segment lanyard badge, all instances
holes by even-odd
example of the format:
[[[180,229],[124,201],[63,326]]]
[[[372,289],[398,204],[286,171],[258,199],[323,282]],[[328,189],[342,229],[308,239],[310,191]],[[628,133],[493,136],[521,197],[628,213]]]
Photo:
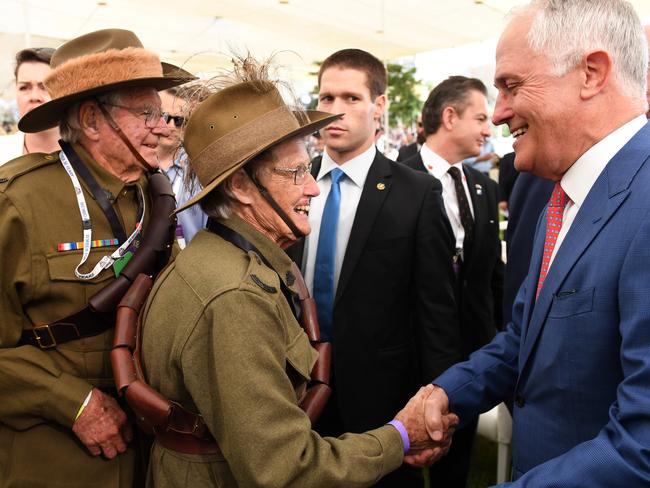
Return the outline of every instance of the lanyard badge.
[[[145,211],[145,201],[142,188],[138,184],[139,196],[139,201],[141,208],[140,217],[133,233],[112,254],[103,256],[93,269],[88,273],[81,273],[79,270],[88,259],[92,245],[92,224],[82,188],[75,172],[65,152],[61,150],[60,155],[60,160],[70,179],[74,188],[82,221],[83,233],[83,254],[80,262],[74,270],[75,274],[79,279],[90,280],[94,278],[107,268],[114,266],[114,270],[117,277],[132,255],[132,251],[127,251],[129,247],[142,231]]]

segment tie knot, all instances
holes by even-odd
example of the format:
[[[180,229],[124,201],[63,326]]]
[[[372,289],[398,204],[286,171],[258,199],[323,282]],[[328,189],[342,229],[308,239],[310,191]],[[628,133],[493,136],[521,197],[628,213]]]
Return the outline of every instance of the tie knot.
[[[340,181],[345,175],[345,173],[339,168],[335,168],[331,170],[330,175],[332,183],[338,185]]]
[[[550,199],[549,206],[562,208],[565,207],[569,200],[568,196],[562,188],[560,182],[557,182],[555,185]]]
[[[457,167],[453,166],[451,166],[448,171],[448,172],[453,179],[456,180],[460,181],[461,175],[460,171]]]

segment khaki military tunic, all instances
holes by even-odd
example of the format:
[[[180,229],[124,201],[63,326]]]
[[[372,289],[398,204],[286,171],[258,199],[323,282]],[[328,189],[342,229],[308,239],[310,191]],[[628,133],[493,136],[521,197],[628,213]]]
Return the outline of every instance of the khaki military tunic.
[[[0,487],[58,488],[131,486],[134,454],[131,450],[111,461],[90,455],[71,430],[78,409],[94,385],[100,388],[113,386],[109,356],[113,331],[59,345],[55,349],[41,350],[31,345],[17,346],[22,331],[58,320],[84,308],[92,295],[111,282],[113,272],[110,268],[91,281],[78,279],[73,273],[81,258],[81,250],[57,252],[57,243],[83,241],[81,218],[73,186],[56,153],[48,155],[38,153],[23,156],[0,167]],[[96,164],[80,146],[74,145],[76,151],[86,163],[99,185],[108,192],[127,235],[135,229],[137,215],[137,188],[135,184],[126,184]],[[111,226],[80,177],[92,222],[93,239],[113,239]],[[116,247],[92,248],[88,261],[80,270],[86,273],[105,255],[114,251]],[[138,182],[147,193],[145,178]]]
[[[317,356],[293,315],[281,290],[280,280],[295,293],[290,273],[291,261],[282,250],[238,217],[221,222],[247,238],[272,265],[273,270],[266,266],[255,252],[246,252],[208,231],[201,231],[155,284],[145,312],[143,343],[143,360],[149,383],[169,398],[202,415],[223,452],[217,455],[185,455],[154,444],[147,485],[158,488],[179,487],[356,487],[369,486],[401,464],[403,455],[401,436],[391,425],[362,434],[347,434],[338,439],[321,437],[311,429],[309,418],[297,405]]]

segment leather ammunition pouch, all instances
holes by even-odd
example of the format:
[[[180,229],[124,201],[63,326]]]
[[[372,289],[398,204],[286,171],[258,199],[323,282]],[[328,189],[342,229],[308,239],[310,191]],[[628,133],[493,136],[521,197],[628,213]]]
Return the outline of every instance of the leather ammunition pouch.
[[[166,398],[146,383],[140,360],[141,343],[142,309],[154,282],[150,277],[140,274],[118,305],[113,348],[111,352],[111,361],[116,386],[119,394],[123,395],[135,414],[137,422],[144,431],[155,435],[158,443],[164,447],[179,452],[189,454],[211,454],[220,452],[219,447],[209,431],[201,415],[190,411]],[[301,306],[301,324],[312,343],[319,353],[319,357],[312,370],[310,383],[305,394],[299,404],[309,417],[313,425],[321,413],[331,393],[329,384],[331,359],[331,344],[320,342],[320,332],[317,319],[315,302],[310,296],[299,269],[294,264],[294,268]]]
[[[51,323],[23,331],[18,345],[28,344],[44,349],[54,348],[59,344],[86,337],[97,335],[111,329],[115,323],[115,308],[140,272],[154,277],[168,262],[175,233],[176,219],[172,214],[175,208],[175,197],[168,178],[163,173],[154,173],[149,176],[149,191],[152,203],[152,208],[147,228],[139,247],[118,277],[91,298],[87,307],[76,313]]]

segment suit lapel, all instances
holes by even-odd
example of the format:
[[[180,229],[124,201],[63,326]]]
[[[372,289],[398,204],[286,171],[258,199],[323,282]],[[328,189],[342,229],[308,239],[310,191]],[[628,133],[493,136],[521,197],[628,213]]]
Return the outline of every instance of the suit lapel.
[[[579,258],[628,196],[630,192],[629,187],[634,177],[647,158],[650,151],[650,129],[647,123],[642,130],[609,162],[589,192],[571,227],[555,257],[533,309],[520,353],[520,371],[522,370],[530,356],[537,339],[543,327],[555,294],[559,291],[563,282]],[[539,263],[541,257],[545,229],[539,226],[533,258]],[[529,289],[527,299],[534,300],[535,289]],[[542,246],[538,246],[541,238]]]
[[[384,201],[390,191],[390,183],[391,171],[389,161],[378,151],[368,173],[357,209],[342,265],[336,292],[335,304],[343,293],[363,249]]]

